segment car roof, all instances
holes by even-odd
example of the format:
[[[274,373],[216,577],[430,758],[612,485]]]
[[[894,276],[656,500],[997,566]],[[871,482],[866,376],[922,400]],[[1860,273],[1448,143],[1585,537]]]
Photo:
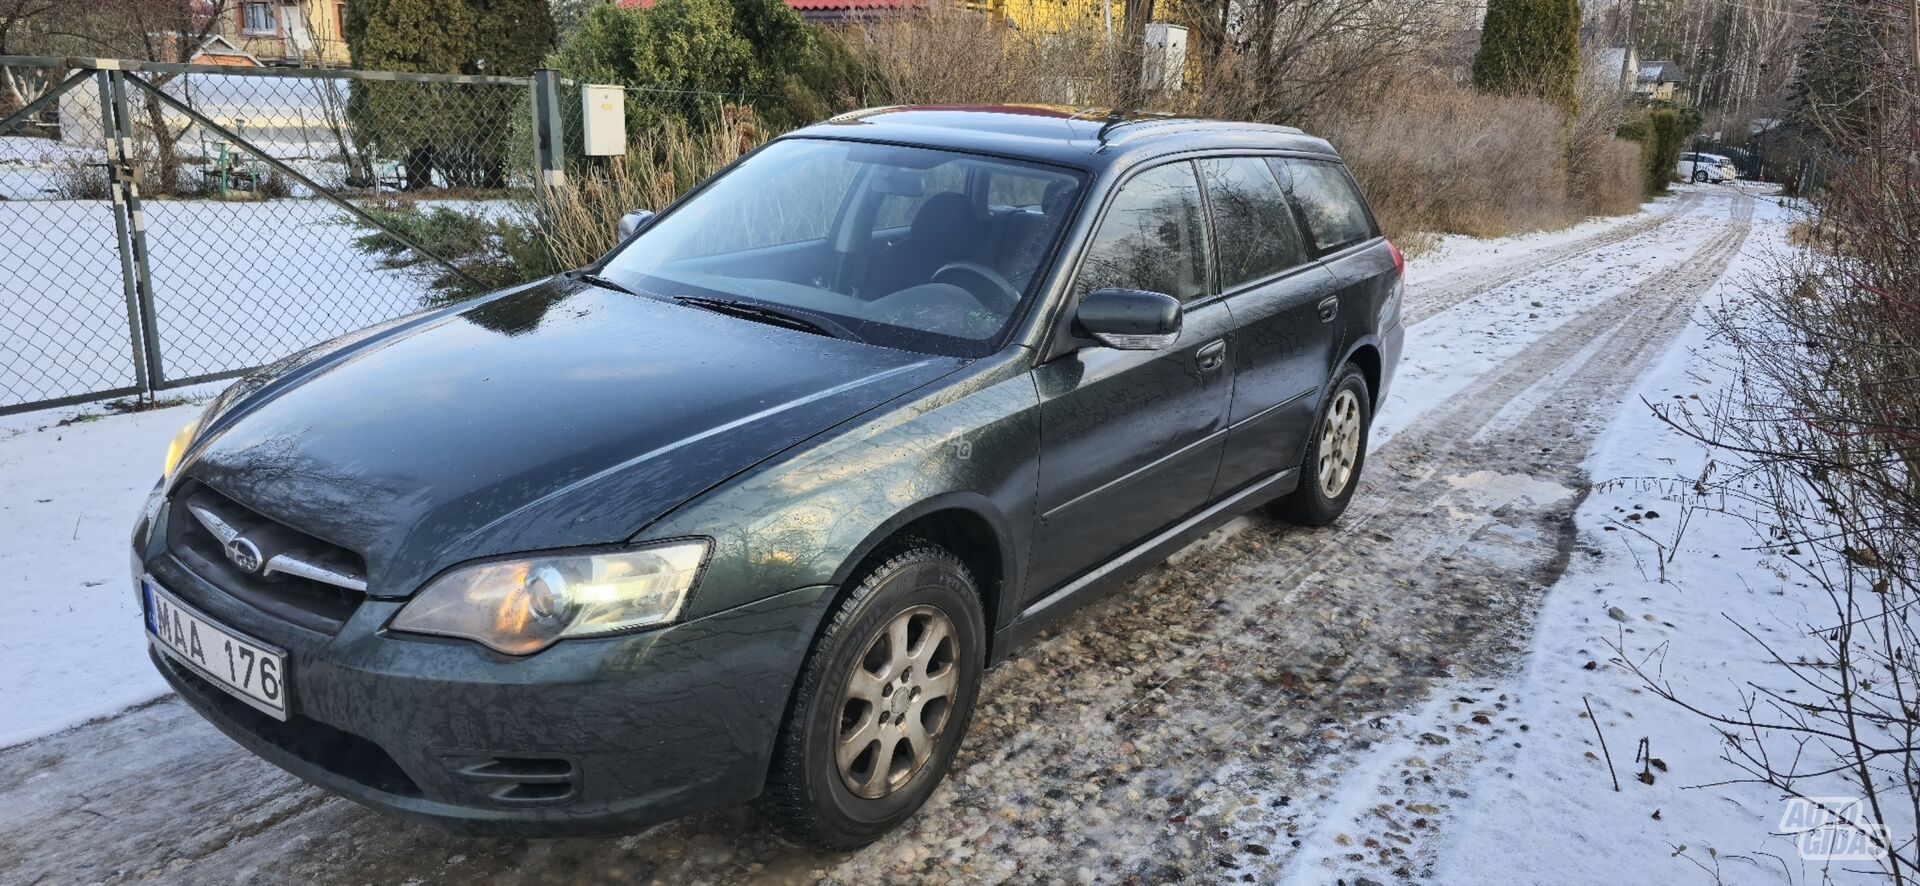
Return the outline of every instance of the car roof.
[[[894,106],[854,111],[796,131],[783,137],[848,139],[927,146],[1001,155],[1096,170],[1165,154],[1212,149],[1290,150],[1339,157],[1329,143],[1292,127],[1253,123],[1049,105],[992,104],[986,105]]]

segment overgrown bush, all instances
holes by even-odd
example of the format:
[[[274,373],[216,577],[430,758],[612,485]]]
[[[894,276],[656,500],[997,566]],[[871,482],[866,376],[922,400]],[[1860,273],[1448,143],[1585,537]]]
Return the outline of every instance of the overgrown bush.
[[[1562,147],[1566,119],[1559,109],[1538,99],[1492,96],[1437,79],[1405,85],[1371,106],[1330,113],[1309,123],[1311,131],[1330,140],[1348,163],[1389,236],[1404,238],[1416,233],[1460,233],[1489,237],[1573,223],[1586,214],[1567,197],[1569,184],[1566,153]]]

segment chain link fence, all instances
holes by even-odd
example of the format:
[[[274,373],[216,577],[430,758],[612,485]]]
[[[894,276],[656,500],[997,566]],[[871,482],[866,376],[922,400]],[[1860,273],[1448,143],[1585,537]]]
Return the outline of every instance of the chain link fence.
[[[534,78],[436,76],[333,70],[231,68],[97,60],[0,57],[0,64],[34,74],[43,92],[0,124],[0,287],[0,414],[227,378],[333,336],[418,309],[429,293],[421,273],[389,266],[355,241],[380,231],[433,260],[433,254],[368,210],[395,203],[442,200],[466,212],[520,211],[545,168],[557,168],[558,133],[541,134]]]

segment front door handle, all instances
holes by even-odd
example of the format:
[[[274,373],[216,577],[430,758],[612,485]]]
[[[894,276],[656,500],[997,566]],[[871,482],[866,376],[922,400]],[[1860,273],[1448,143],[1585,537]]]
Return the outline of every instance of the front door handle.
[[[1331,322],[1337,315],[1339,300],[1337,296],[1330,296],[1318,302],[1318,314],[1321,322]]]
[[[1226,341],[1222,339],[1205,344],[1196,350],[1195,355],[1196,363],[1199,369],[1204,372],[1216,370],[1224,364],[1225,360]]]

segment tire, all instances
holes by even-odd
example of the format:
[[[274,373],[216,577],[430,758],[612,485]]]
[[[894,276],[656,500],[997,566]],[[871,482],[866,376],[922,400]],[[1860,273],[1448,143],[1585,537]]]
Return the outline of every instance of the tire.
[[[1707,183],[1710,178],[1709,174],[1704,171],[1698,171],[1693,174],[1693,183]]]
[[[1285,521],[1306,526],[1328,526],[1344,513],[1353,498],[1365,462],[1371,419],[1371,396],[1364,376],[1358,367],[1348,362],[1337,373],[1309,434],[1297,489],[1269,506],[1273,514]],[[1322,465],[1324,454],[1334,461]]]
[[[804,664],[779,735],[761,809],[783,832],[800,842],[823,850],[846,851],[870,844],[912,816],[944,778],[966,731],[984,667],[984,618],[974,579],[960,560],[940,546],[912,538],[886,547],[829,614]],[[913,738],[916,723],[929,746],[923,752]],[[839,754],[842,743],[858,753]]]

